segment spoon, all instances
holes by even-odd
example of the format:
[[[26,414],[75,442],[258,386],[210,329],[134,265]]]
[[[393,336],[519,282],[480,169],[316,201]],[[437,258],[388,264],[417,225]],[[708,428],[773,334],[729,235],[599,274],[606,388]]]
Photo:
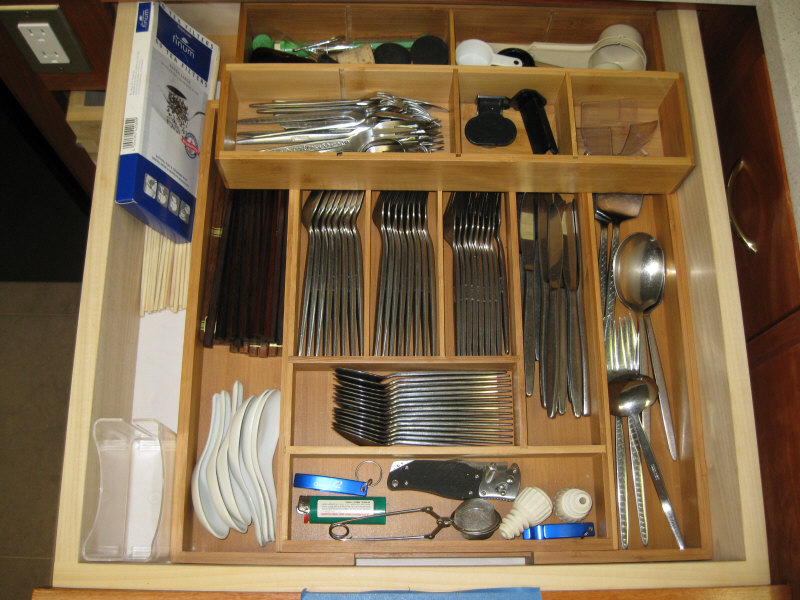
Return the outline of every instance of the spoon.
[[[645,329],[655,379],[658,387],[658,395],[670,456],[677,461],[677,448],[665,378],[649,314],[661,301],[663,297],[666,275],[665,258],[663,249],[657,240],[648,234],[639,232],[634,234],[623,240],[613,258],[614,272],[618,297],[623,304],[638,315],[640,335]]]
[[[615,416],[628,418],[628,423],[633,425],[638,445],[642,452],[659,499],[673,534],[681,550],[685,549],[685,545],[677,523],[676,517],[654,454],[639,420],[639,416],[643,410],[654,403],[659,395],[655,382],[650,378],[643,375],[630,378],[609,382],[609,394],[610,410]]]

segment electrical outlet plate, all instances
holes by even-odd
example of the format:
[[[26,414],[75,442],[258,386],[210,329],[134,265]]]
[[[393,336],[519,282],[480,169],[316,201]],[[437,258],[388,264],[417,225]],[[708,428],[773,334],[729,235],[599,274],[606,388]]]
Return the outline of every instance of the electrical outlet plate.
[[[89,72],[93,70],[85,55],[79,42],[68,21],[58,5],[0,5],[0,21],[32,69],[40,73],[80,73]]]
[[[45,21],[33,23],[29,22],[24,22],[17,23],[17,28],[33,52],[38,61],[43,64],[68,64],[70,59],[57,37],[50,23]]]

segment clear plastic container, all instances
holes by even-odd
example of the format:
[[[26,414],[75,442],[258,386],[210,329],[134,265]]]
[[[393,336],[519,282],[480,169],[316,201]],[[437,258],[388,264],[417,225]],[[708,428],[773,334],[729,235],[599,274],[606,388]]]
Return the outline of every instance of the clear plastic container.
[[[171,508],[176,434],[156,420],[135,420],[130,424],[119,418],[102,418],[95,421],[93,428],[93,437],[98,451],[100,467],[100,489],[97,511],[93,525],[82,547],[82,559],[88,561],[168,562],[169,554]]]

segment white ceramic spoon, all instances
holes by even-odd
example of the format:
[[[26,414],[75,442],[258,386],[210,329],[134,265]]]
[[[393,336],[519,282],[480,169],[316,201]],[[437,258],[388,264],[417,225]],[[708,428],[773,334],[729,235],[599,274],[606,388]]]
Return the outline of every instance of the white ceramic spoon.
[[[229,512],[222,496],[217,465],[217,461],[222,444],[229,426],[232,414],[231,405],[231,396],[226,390],[218,393],[221,399],[220,403],[222,416],[219,420],[214,435],[214,442],[208,458],[206,469],[206,476],[210,498],[219,516],[229,529],[238,529],[237,524]]]
[[[233,418],[242,401],[242,385],[238,381],[234,383],[233,390],[229,403],[229,412],[225,430],[220,443],[219,449],[215,457],[215,473],[218,485],[220,497],[230,521],[228,526],[243,534],[250,522],[245,520],[236,503],[230,471],[228,464],[228,450]]]
[[[240,446],[240,454],[243,468],[247,474],[255,510],[253,517],[257,541],[262,547],[268,542],[268,511],[266,491],[262,486],[257,462],[257,443],[258,429],[266,400],[271,390],[265,390],[254,403],[245,420],[245,425],[242,431],[242,440]]]
[[[273,459],[279,436],[280,426],[280,407],[281,391],[276,389],[267,397],[261,417],[257,439],[257,458],[259,478],[265,491],[269,509],[267,514],[268,520],[268,541],[275,541],[275,530],[277,497],[273,473]]]
[[[229,534],[229,529],[216,510],[209,494],[208,485],[206,474],[209,456],[213,448],[214,442],[214,433],[223,417],[222,398],[216,393],[212,399],[211,423],[205,446],[198,460],[192,475],[191,486],[193,504],[196,515],[202,526],[217,538],[224,539]]]
[[[253,396],[242,402],[234,415],[230,426],[227,452],[228,466],[237,508],[242,516],[243,522],[249,525],[252,521],[252,509],[253,503],[249,496],[240,465],[239,452],[244,419],[249,409],[250,404],[257,398]]]

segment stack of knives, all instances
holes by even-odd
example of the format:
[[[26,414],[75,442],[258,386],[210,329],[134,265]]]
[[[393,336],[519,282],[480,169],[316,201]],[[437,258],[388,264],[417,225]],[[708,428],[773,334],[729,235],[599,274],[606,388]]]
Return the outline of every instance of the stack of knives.
[[[523,329],[525,380],[526,396],[534,396],[535,364],[539,363],[539,383],[541,402],[550,418],[566,413],[568,401],[575,418],[590,413],[588,390],[584,318],[581,310],[580,249],[577,208],[573,202],[567,203],[559,194],[547,193],[518,193],[520,262],[523,288]]]

